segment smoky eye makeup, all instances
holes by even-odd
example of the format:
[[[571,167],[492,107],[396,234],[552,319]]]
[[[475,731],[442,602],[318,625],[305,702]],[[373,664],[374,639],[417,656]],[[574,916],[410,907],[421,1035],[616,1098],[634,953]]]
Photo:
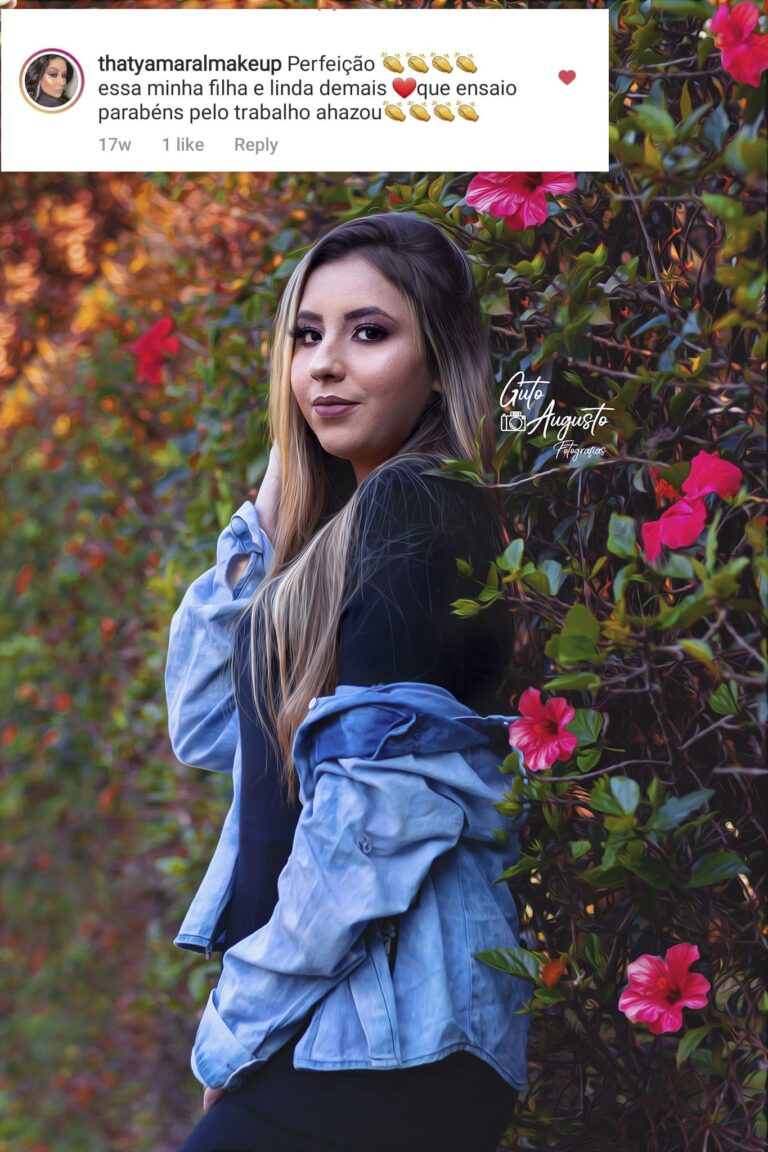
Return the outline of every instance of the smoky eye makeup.
[[[378,342],[390,335],[388,329],[379,324],[372,323],[358,325],[354,330],[353,335],[357,337],[365,332],[365,337],[361,342],[368,343]]]

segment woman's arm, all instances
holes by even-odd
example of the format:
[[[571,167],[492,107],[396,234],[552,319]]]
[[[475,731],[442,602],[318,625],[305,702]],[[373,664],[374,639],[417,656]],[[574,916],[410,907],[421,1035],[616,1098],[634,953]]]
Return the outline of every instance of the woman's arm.
[[[267,468],[255,502],[255,506],[261,528],[271,543],[274,543],[281,490],[281,475],[279,455],[277,446],[273,445],[270,452]],[[233,590],[243,575],[249,560],[249,556],[236,556],[231,562],[227,573],[228,583]]]
[[[216,565],[197,578],[188,589],[171,622],[165,679],[170,739],[174,753],[182,763],[215,771],[230,771],[239,739],[239,725],[229,664],[234,637],[234,626],[244,604],[255,591],[270,566],[273,554],[271,542],[261,526],[254,503],[246,501],[237,511],[218,539]],[[236,580],[232,579],[235,564],[239,569]]]
[[[218,538],[216,565],[191,584],[171,622],[165,678],[170,737],[174,753],[182,763],[215,771],[231,770],[240,735],[232,679],[229,673],[235,626],[243,605],[251,597],[271,565],[274,553],[272,546],[279,507],[281,480],[279,453],[273,445],[256,502],[245,501]]]

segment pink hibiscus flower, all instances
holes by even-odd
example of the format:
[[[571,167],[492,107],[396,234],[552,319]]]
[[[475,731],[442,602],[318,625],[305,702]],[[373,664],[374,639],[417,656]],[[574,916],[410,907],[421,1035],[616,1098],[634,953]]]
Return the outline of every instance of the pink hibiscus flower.
[[[742,477],[742,472],[737,466],[721,458],[717,452],[710,454],[702,450],[692,460],[689,475],[682,484],[683,491],[689,498],[694,499],[714,492],[722,498],[730,498],[738,492]]]
[[[757,5],[748,0],[729,7],[728,3],[721,4],[708,24],[715,41],[716,47],[720,49],[722,66],[739,82],[757,87],[760,83],[760,76],[768,67],[768,35],[761,35],[755,31],[760,15]]]
[[[468,184],[466,200],[467,204],[496,217],[502,217],[510,228],[520,230],[541,224],[546,220],[548,212],[546,194],[564,193],[574,190],[577,182],[574,174],[565,172],[480,172]]]
[[[137,382],[144,382],[151,385],[162,385],[162,371],[165,355],[178,352],[180,346],[178,338],[170,335],[173,325],[173,320],[167,316],[157,321],[138,338],[130,348],[131,353],[137,357]]]
[[[706,518],[706,506],[701,498],[694,499],[681,499],[666,510],[658,520],[645,522],[642,526],[643,545],[648,559],[653,562],[660,554],[662,545],[674,549],[689,546],[695,542],[705,526]]]
[[[679,943],[669,948],[664,957],[645,954],[629,964],[627,969],[628,985],[619,998],[618,1007],[630,1020],[647,1024],[653,1034],[678,1031],[682,1024],[682,1008],[687,1007],[697,1009],[706,1006],[710,983],[703,975],[690,973],[689,968],[699,957],[698,946],[686,943]]]
[[[562,697],[554,697],[543,704],[539,688],[527,688],[520,698],[521,717],[509,726],[509,744],[522,752],[527,767],[534,772],[548,769],[556,760],[568,758],[577,745],[579,739],[565,727],[575,716],[575,709]]]

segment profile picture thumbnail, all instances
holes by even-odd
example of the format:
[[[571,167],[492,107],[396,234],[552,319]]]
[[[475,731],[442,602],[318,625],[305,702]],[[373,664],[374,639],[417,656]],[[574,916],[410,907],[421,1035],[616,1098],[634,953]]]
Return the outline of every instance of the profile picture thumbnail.
[[[25,64],[22,74],[22,84],[25,94],[33,105],[46,112],[60,111],[72,106],[80,96],[83,85],[82,71],[77,61],[69,53],[56,49],[48,49],[37,53]]]

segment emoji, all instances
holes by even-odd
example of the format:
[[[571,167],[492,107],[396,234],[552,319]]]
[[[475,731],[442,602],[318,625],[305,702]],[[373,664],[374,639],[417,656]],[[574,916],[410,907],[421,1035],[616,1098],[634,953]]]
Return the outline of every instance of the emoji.
[[[399,73],[403,71],[403,67],[398,58],[390,55],[385,55],[383,59],[384,67],[391,71]]]
[[[397,94],[403,98],[408,97],[414,90],[416,86],[416,82],[412,77],[406,78],[399,77],[394,80],[392,85]]]
[[[408,56],[408,65],[415,71],[422,73],[426,73],[428,70],[428,66],[421,56],[415,55]]]
[[[417,120],[425,122],[431,119],[428,110],[422,105],[412,105],[410,108],[410,115]]]
[[[471,57],[463,55],[457,57],[456,62],[457,66],[462,70],[469,73],[474,73],[478,70]]]
[[[570,85],[576,77],[576,72],[573,70],[561,70],[558,74],[559,78],[565,85]]]
[[[385,107],[385,112],[388,117],[396,121],[405,121],[405,116],[401,109],[395,105],[387,104]]]

